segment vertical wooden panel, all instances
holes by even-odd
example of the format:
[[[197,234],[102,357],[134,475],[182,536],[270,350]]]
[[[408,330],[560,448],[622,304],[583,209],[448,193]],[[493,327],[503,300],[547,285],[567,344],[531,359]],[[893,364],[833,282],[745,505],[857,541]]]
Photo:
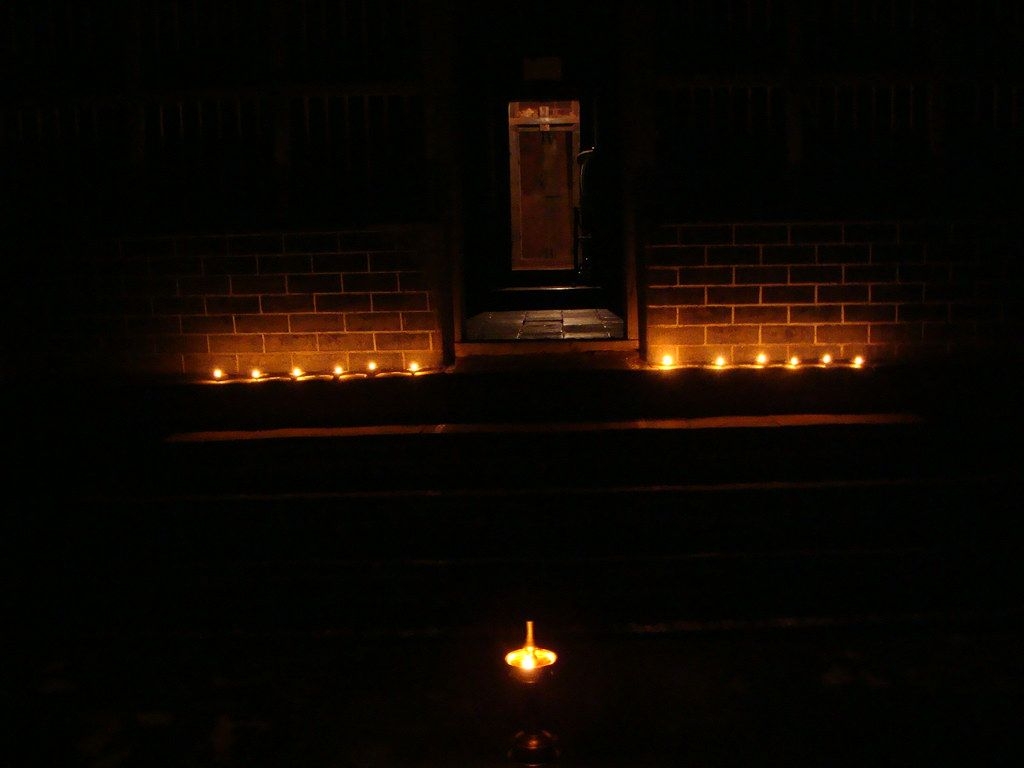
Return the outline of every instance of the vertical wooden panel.
[[[573,219],[578,197],[575,157],[579,150],[579,106],[577,102],[515,102],[509,105],[509,160],[511,189],[512,239],[511,270],[571,270],[574,266]]]

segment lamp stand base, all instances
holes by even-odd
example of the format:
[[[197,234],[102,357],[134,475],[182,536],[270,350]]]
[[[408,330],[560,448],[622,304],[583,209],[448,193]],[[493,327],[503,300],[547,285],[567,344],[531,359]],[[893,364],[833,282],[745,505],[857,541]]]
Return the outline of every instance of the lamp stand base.
[[[549,732],[544,730],[535,731],[521,731],[516,734],[508,754],[510,760],[520,765],[532,768],[549,764],[556,761],[560,754],[557,738]]]

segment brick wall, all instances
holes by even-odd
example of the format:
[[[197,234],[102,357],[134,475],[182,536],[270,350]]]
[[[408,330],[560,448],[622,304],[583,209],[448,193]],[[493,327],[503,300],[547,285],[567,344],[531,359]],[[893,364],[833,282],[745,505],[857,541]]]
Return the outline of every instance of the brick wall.
[[[96,239],[76,242],[33,237],[5,243],[12,276],[6,281],[4,377],[58,374],[79,377],[203,380],[218,366],[231,375],[245,375],[253,368],[284,375],[296,365],[309,372],[358,371],[374,360],[383,371],[446,365],[445,338],[453,329],[439,232],[432,226],[413,225],[356,230]],[[831,222],[665,223],[652,228],[641,250],[639,306],[642,347],[648,361],[656,364],[666,353],[682,364],[708,364],[720,355],[733,364],[752,363],[762,351],[775,363],[792,356],[813,360],[827,352],[840,361],[863,355],[874,364],[958,358],[989,352],[1020,352],[1022,329],[1019,295],[1024,261],[1024,235],[1010,222],[843,221]]]
[[[833,222],[665,223],[654,227],[644,248],[642,303],[647,360],[655,362],[670,354],[679,364],[708,364],[721,354],[730,364],[753,363],[760,352],[776,363],[790,358],[817,359],[826,352],[839,361],[863,354],[871,362],[888,363],[970,356],[977,352],[1020,347],[1021,316],[1017,310],[1024,246],[1024,232],[1006,222],[840,221]]]
[[[425,368],[441,366],[443,357],[436,277],[436,234],[430,228],[413,226],[366,230],[97,239],[86,242],[24,242],[14,246],[28,270],[17,301],[21,327],[10,338],[5,366],[42,372],[73,372],[78,376],[187,379],[209,378],[214,367],[243,376],[253,368],[286,375],[295,365],[306,371],[329,373],[339,364],[347,371],[364,370],[371,360],[382,370],[402,370],[414,362]]]

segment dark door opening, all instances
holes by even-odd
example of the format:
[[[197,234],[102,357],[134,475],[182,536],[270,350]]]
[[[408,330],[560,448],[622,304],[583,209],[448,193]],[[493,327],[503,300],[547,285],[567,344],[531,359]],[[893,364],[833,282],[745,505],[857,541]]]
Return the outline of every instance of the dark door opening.
[[[574,100],[516,101],[507,104],[507,156],[502,153],[506,176],[503,226],[506,236],[504,248],[495,238],[487,248],[473,247],[467,253],[467,274],[490,279],[467,281],[465,339],[471,341],[506,340],[603,340],[624,338],[622,282],[604,280],[612,270],[598,273],[590,267],[595,251],[590,232],[583,227],[583,169],[595,152],[592,148],[582,149],[580,102]]]

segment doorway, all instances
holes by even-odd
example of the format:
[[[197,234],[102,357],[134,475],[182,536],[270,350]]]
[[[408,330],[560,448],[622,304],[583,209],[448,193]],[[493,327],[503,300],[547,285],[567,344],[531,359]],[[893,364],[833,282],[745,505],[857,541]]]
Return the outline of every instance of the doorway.
[[[563,99],[502,102],[494,133],[491,195],[482,194],[471,199],[484,215],[471,218],[473,236],[469,240],[464,265],[463,315],[460,342],[464,350],[476,343],[517,341],[516,347],[538,342],[583,342],[588,346],[625,344],[628,331],[625,320],[626,296],[622,254],[611,237],[596,238],[585,226],[587,202],[594,197],[587,180],[600,177],[590,174],[595,150],[580,137],[589,135],[577,100]],[[551,351],[566,347],[554,344]],[[498,204],[488,208],[488,200]]]
[[[507,249],[475,254],[492,260],[490,286],[474,298],[474,311],[466,318],[464,341],[555,340],[594,341],[624,339],[625,329],[619,302],[611,297],[615,290],[595,279],[590,263],[588,236],[581,228],[582,169],[593,148],[581,148],[581,116],[579,100],[549,100],[545,101],[515,101],[507,103],[507,156],[504,160],[507,175],[505,219],[508,234]]]

